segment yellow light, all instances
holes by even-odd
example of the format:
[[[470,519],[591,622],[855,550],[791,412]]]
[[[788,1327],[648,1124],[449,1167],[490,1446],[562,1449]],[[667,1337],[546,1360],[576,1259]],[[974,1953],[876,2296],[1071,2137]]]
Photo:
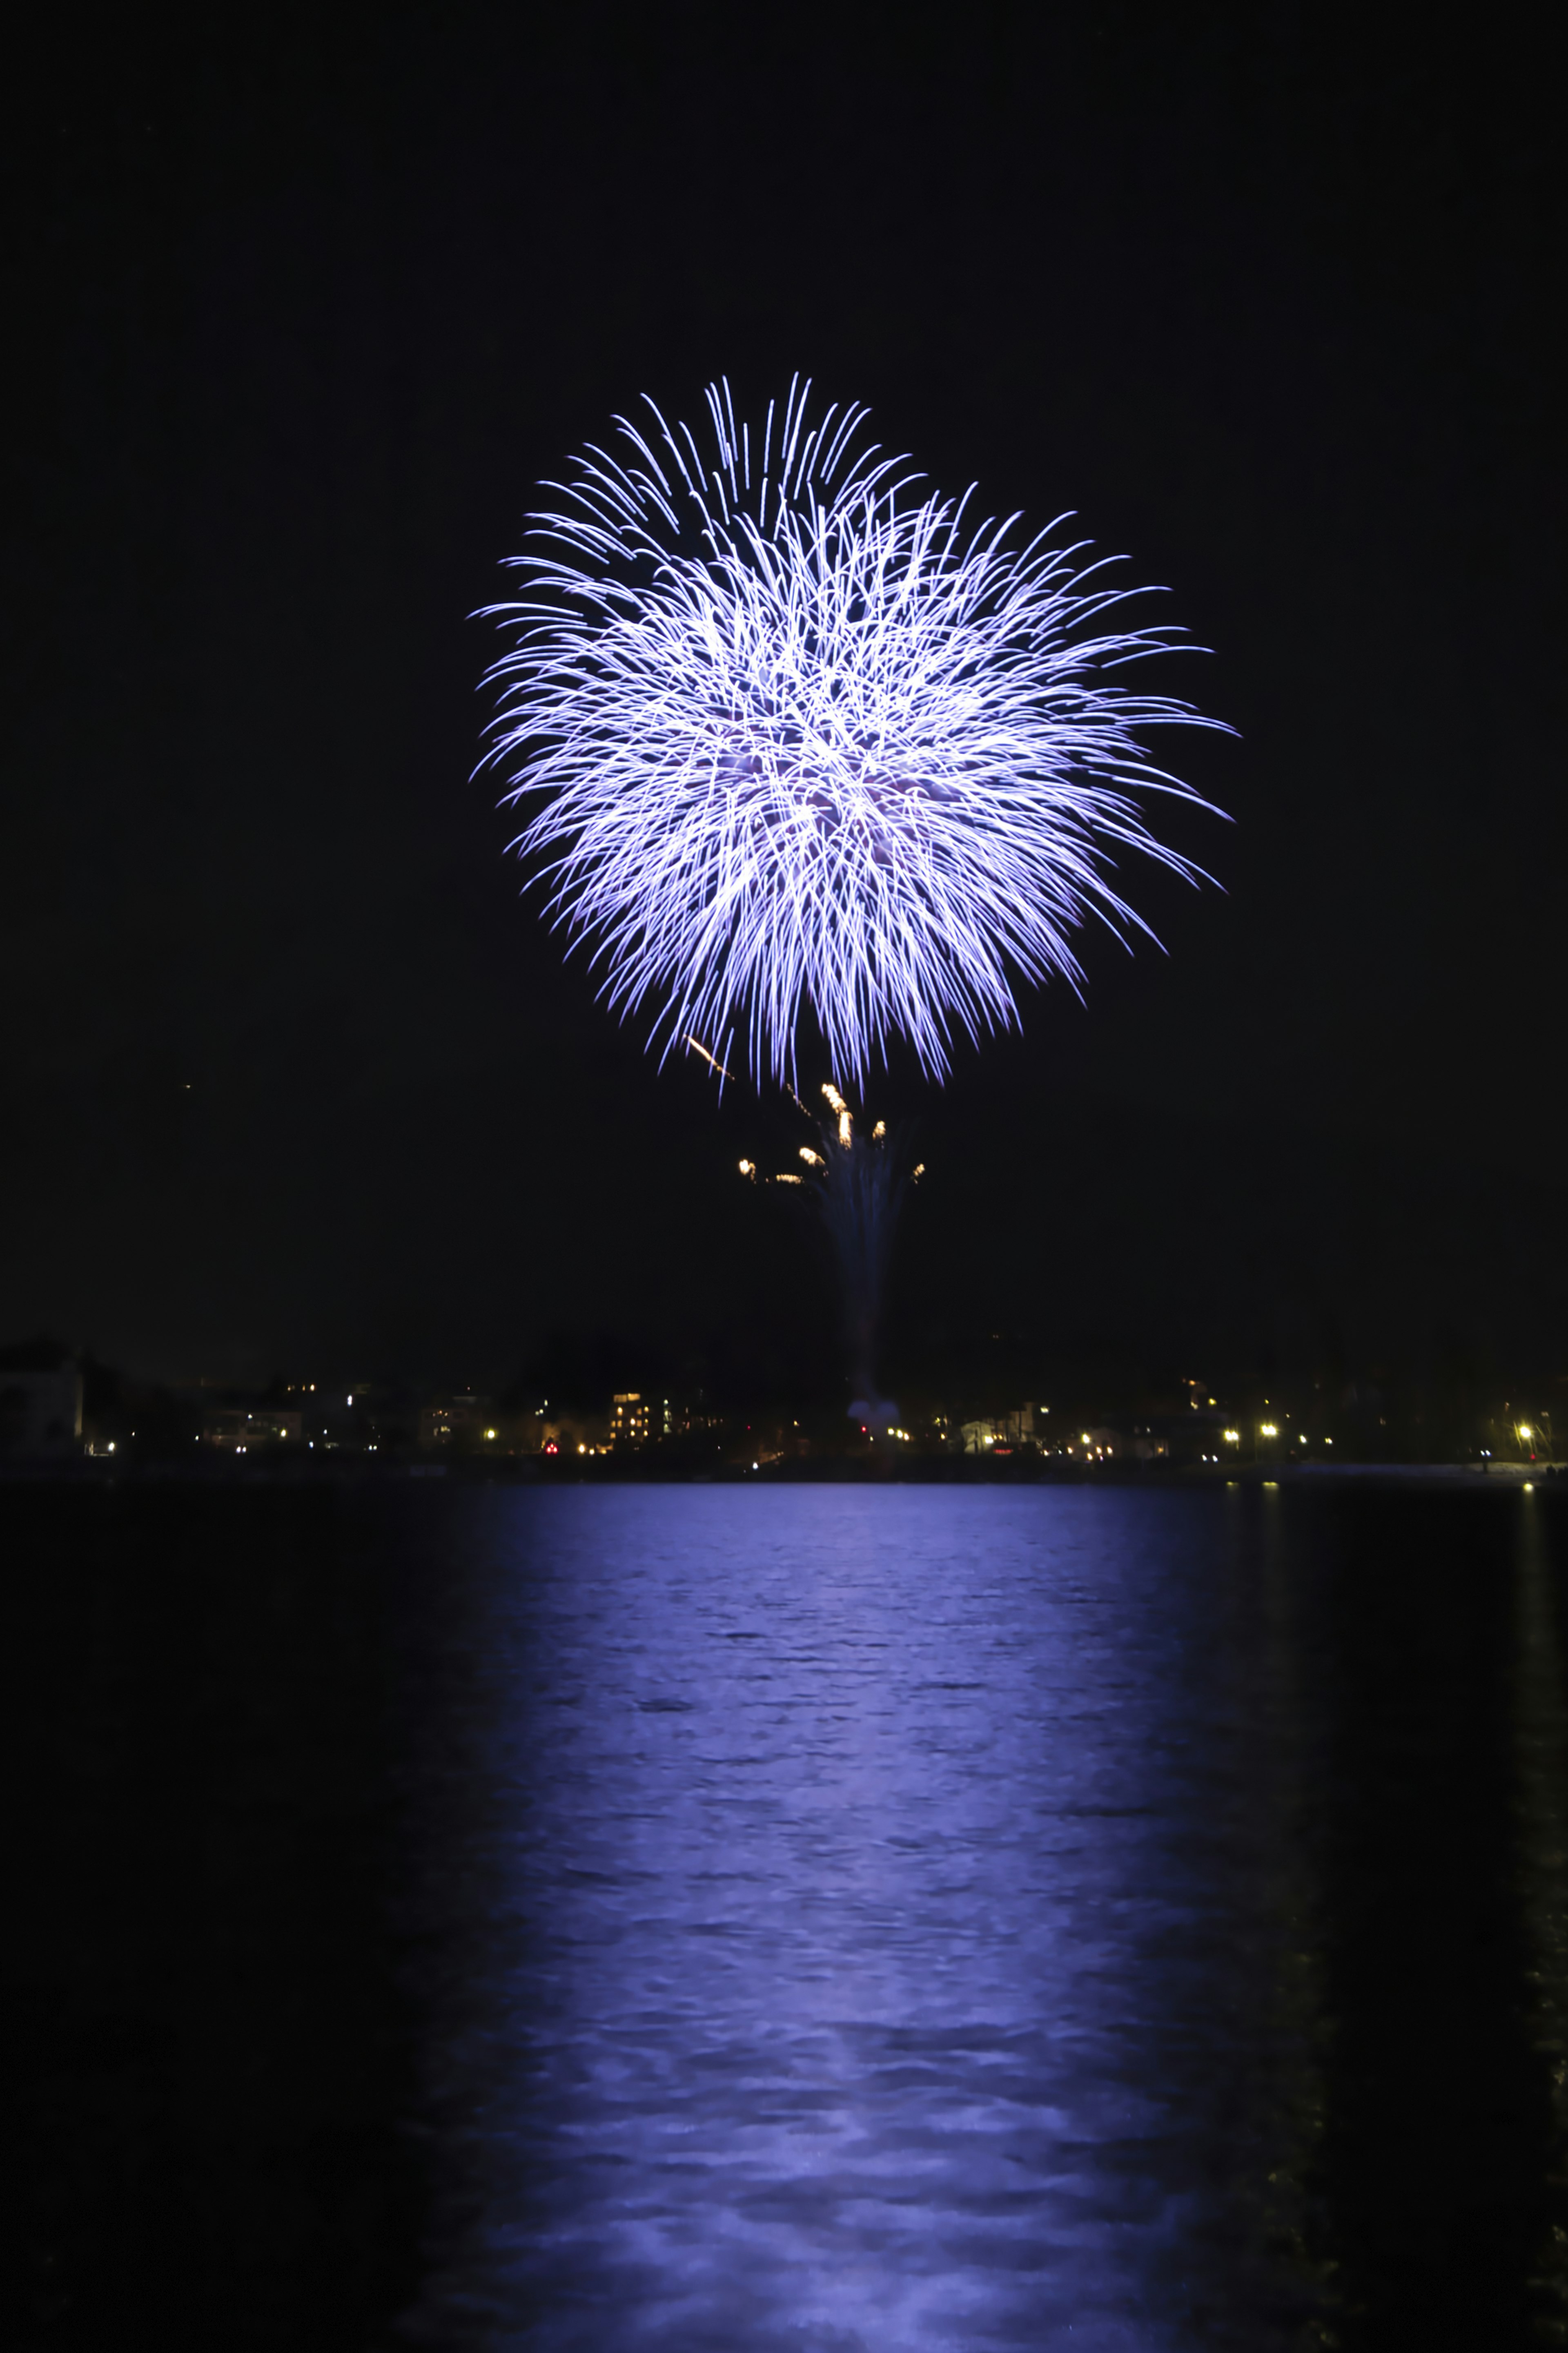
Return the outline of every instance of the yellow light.
[[[1531,1425],[1522,1423],[1518,1426],[1518,1434],[1522,1440],[1529,1441],[1532,1435]]]
[[[1089,1433],[1081,1433],[1082,1442],[1087,1445],[1091,1443],[1091,1438]]]
[[[845,1100],[832,1083],[823,1083],[822,1093],[833,1111],[842,1115],[848,1110]]]
[[[487,1440],[494,1440],[498,1434],[496,1430],[492,1429],[489,1429],[484,1431],[484,1436]]]
[[[731,1073],[693,1037],[688,1036],[685,1041],[689,1049],[696,1050],[721,1078],[732,1081]]]
[[[745,1158],[742,1158],[739,1163],[739,1172],[744,1176],[752,1176],[754,1173],[754,1165]]]
[[[925,1164],[922,1162],[915,1166],[911,1172],[911,1181],[918,1180],[925,1171]]]
[[[840,1112],[838,1124],[838,1140],[842,1148],[848,1149],[851,1144],[851,1117],[847,1108]]]
[[[1261,1434],[1266,1437],[1271,1438],[1279,1434],[1277,1425],[1269,1422],[1261,1425]]]
[[[583,1443],[579,1443],[578,1451],[580,1455],[585,1455],[587,1451],[586,1444]]]
[[[1226,1441],[1235,1444],[1239,1442],[1239,1431],[1233,1429],[1227,1429],[1222,1433]]]
[[[880,1140],[885,1138],[887,1133],[886,1123],[882,1120],[879,1120],[872,1130],[873,1140]]]
[[[804,1181],[798,1175],[788,1172],[781,1172],[777,1176],[774,1181],[789,1185],[801,1185]]]
[[[798,1157],[814,1167],[824,1167],[826,1164],[821,1156],[811,1148],[806,1146],[800,1146]]]

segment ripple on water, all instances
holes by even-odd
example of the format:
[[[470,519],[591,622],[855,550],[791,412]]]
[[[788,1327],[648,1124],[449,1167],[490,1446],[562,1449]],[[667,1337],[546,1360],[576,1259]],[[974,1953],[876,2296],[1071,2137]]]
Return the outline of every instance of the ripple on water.
[[[905,2348],[1280,2347],[1300,2343],[1321,2300],[1289,2210],[1314,2115],[1312,2025],[1291,1979],[1291,1930],[1313,1895],[1290,1826],[1301,1756],[1279,1686],[1277,1631],[1235,1499],[1205,1493],[801,1488],[531,1491],[476,1500],[433,1673],[441,1732],[419,1765],[429,1830],[412,1922],[426,1941],[429,2106],[448,2191],[410,2337],[440,2345],[904,2353]]]

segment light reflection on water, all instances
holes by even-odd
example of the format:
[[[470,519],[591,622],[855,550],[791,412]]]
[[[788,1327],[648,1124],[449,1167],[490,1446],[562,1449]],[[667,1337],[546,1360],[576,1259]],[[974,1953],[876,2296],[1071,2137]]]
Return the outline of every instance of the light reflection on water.
[[[1317,1989],[1305,1952],[1315,1885],[1294,1826],[1315,1736],[1290,1690],[1301,1643],[1258,1498],[1232,1493],[801,1489],[613,1489],[489,1496],[437,1666],[444,1695],[420,1768],[430,1828],[411,1929],[435,1974],[426,2083],[446,2194],[409,2337],[433,2345],[901,2353],[901,2348],[1282,2347],[1317,2343],[1326,2292],[1306,2253],[1303,2186],[1319,2116]]]
[[[1541,1506],[1533,1494],[1520,1497],[1515,1724],[1517,1746],[1520,1872],[1529,1967],[1526,2012],[1532,2045],[1543,2064],[1559,2147],[1568,2147],[1568,1720],[1563,1701],[1562,1646]],[[1536,2277],[1541,2301],[1550,2319],[1539,2333],[1545,2341],[1568,2339],[1568,2237],[1560,2227],[1546,2237]]]

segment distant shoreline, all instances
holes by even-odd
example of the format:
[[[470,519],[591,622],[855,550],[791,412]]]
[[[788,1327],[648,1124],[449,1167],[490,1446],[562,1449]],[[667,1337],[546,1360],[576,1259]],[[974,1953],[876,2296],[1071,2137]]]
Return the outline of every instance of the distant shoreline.
[[[700,1468],[647,1461],[635,1455],[556,1462],[531,1456],[436,1461],[405,1459],[373,1462],[354,1454],[301,1461],[280,1457],[240,1462],[209,1456],[191,1463],[165,1461],[109,1462],[101,1458],[66,1461],[0,1464],[0,1488],[55,1486],[96,1490],[157,1485],[247,1491],[351,1486],[394,1490],[422,1486],[564,1488],[587,1486],[769,1485],[1050,1486],[1181,1489],[1204,1488],[1337,1487],[1353,1484],[1435,1487],[1479,1493],[1536,1487],[1568,1489],[1568,1464],[1492,1463],[1306,1462],[1172,1466],[1154,1462],[1088,1465],[1050,1457],[939,1457],[910,1461],[836,1458]]]

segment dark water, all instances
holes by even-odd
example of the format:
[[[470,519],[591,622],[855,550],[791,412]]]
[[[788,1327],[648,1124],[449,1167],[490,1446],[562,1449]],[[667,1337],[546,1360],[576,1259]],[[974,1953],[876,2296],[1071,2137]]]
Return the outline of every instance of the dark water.
[[[1553,2345],[1568,2337],[1568,1789],[1563,1514],[1554,1493],[778,1489],[13,1491],[0,1497],[8,1778],[5,2022],[9,2056],[7,2344],[26,2348],[164,2344],[801,2353]]]

